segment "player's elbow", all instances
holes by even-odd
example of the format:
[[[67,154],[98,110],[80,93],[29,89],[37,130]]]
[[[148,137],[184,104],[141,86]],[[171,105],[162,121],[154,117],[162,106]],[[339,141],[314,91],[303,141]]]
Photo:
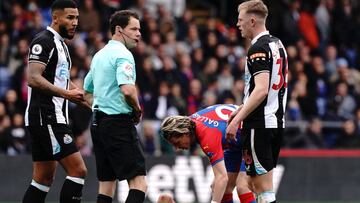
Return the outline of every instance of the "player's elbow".
[[[36,88],[38,83],[37,84],[37,80],[38,80],[36,75],[28,75],[27,79],[28,85],[28,86],[32,88]]]
[[[132,94],[133,96],[135,89],[135,87],[133,87],[130,85],[123,85],[120,87],[122,94],[126,97],[131,97]]]

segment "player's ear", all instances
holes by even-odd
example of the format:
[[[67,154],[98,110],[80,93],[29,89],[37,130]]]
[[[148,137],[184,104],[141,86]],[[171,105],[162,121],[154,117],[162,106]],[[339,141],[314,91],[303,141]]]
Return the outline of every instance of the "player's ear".
[[[51,16],[52,14],[52,22],[55,24],[59,23],[58,22],[58,16],[57,11],[53,11],[55,12],[52,12]]]
[[[251,18],[250,22],[251,22],[252,25],[255,25],[256,19],[255,18]]]
[[[116,26],[119,32],[123,32],[123,30],[121,26]]]

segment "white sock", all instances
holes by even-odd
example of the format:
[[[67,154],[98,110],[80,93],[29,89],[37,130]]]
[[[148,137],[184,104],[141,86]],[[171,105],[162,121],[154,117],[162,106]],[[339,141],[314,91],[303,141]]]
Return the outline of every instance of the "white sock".
[[[42,185],[38,183],[34,180],[32,180],[31,185],[35,187],[44,192],[49,192],[50,187],[43,185]]]
[[[268,203],[272,202],[276,200],[275,193],[272,191],[267,191],[260,193],[257,197],[257,203]]]

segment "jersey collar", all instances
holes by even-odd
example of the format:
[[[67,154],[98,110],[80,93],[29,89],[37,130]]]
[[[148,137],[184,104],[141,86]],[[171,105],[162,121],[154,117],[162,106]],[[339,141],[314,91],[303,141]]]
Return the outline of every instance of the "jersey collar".
[[[261,37],[265,35],[269,35],[269,31],[264,31],[260,33],[259,33],[256,37],[251,40],[251,43],[252,45],[255,44],[256,41]]]
[[[60,36],[61,35],[52,28],[48,26],[47,25],[47,30],[48,30],[54,34],[56,39],[61,40],[59,41],[64,41],[64,38]]]
[[[125,46],[122,42],[117,40],[111,40],[113,39],[109,40],[109,42],[107,43],[111,44],[115,44],[120,45],[125,47]]]

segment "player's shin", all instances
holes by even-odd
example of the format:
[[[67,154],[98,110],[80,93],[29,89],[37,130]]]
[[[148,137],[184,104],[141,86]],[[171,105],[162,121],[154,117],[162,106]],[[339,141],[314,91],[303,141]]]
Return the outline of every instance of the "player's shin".
[[[38,183],[33,180],[32,181],[27,190],[23,198],[22,203],[33,203],[35,202],[40,203],[44,203],[45,201],[46,196],[49,190],[49,187]]]
[[[82,178],[67,176],[64,182],[60,195],[60,203],[80,203],[82,198],[82,190],[84,183],[84,179]]]

